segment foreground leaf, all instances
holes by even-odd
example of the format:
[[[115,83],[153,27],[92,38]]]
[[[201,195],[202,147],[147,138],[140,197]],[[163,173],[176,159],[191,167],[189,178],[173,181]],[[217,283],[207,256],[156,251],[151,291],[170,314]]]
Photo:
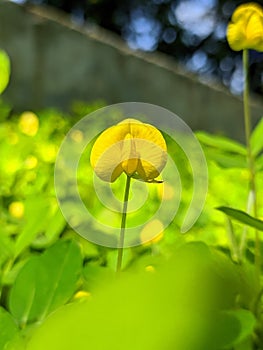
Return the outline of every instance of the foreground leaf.
[[[29,322],[35,322],[44,319],[48,313],[67,302],[72,296],[76,289],[76,285],[79,277],[82,265],[82,259],[79,246],[73,241],[60,241],[50,248],[41,256],[31,257],[18,274],[10,293],[10,300],[9,304],[11,312],[22,327]]]
[[[243,211],[228,207],[221,206],[216,209],[218,210],[225,213],[228,216],[235,219],[239,222],[257,229],[261,231],[263,231],[263,221],[260,220],[251,216],[245,212]]]
[[[18,330],[17,326],[14,320],[10,314],[7,311],[0,307],[0,350],[2,350],[5,348],[6,344],[10,342],[14,337],[17,334]]]
[[[0,90],[0,94],[4,91],[7,86],[9,82],[10,74],[10,61],[8,56],[6,52],[2,50],[0,50]]]
[[[216,343],[218,345],[218,349],[228,349],[239,344],[250,336],[252,336],[256,322],[254,315],[250,311],[242,309],[238,309],[240,310],[223,311],[215,318],[216,324],[215,330],[215,334],[213,334],[213,343]]]

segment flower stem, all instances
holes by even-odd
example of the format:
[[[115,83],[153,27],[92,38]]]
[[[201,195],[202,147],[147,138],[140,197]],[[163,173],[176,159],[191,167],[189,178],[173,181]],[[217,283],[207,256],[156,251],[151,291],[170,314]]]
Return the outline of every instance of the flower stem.
[[[120,272],[121,270],[123,254],[125,233],[126,222],[127,210],[128,205],[129,191],[130,187],[131,177],[127,175],[126,182],[124,197],[122,215],[121,226],[119,243],[118,252],[117,263],[117,267],[116,272]]]
[[[254,156],[252,152],[250,139],[251,137],[251,119],[249,103],[249,53],[247,49],[243,49],[243,60],[244,84],[243,96],[244,110],[245,134],[246,138],[247,152],[248,166],[250,174],[249,188],[253,199],[253,213],[256,218],[258,216],[257,207],[256,177],[255,162]],[[260,240],[258,231],[256,229],[255,234],[255,264],[258,281],[260,281],[261,259],[260,244]]]

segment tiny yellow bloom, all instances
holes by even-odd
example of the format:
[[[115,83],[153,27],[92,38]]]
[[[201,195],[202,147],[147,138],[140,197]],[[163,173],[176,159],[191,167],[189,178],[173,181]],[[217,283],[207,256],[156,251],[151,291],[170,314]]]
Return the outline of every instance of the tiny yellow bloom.
[[[156,219],[154,219],[144,226],[140,235],[141,240],[142,244],[147,245],[145,246],[152,244],[157,243],[163,238],[164,234],[164,228],[163,224],[160,220]],[[156,233],[153,237],[153,232],[157,232]]]
[[[90,298],[91,294],[92,293],[85,291],[81,290],[77,292],[76,292],[74,296],[73,297],[74,300],[79,299],[85,299]]]
[[[24,204],[21,202],[17,201],[10,203],[8,210],[9,208],[9,212],[13,217],[18,218],[22,218],[24,214]]]
[[[144,181],[152,181],[159,176],[167,161],[167,149],[165,141],[160,131],[152,125],[143,123],[134,119],[127,119],[107,129],[98,137],[93,146],[90,157],[90,161],[93,168],[98,177],[107,182],[113,182],[124,172],[129,176],[133,176],[138,177]]]
[[[237,7],[232,16],[231,22],[229,24],[227,30],[227,39],[230,46],[234,51],[238,51],[246,49],[253,49],[257,51],[263,51],[263,9],[258,3],[249,3],[243,4]]]
[[[37,116],[35,113],[28,111],[21,114],[19,121],[19,127],[22,133],[23,133],[29,136],[35,136],[38,131],[39,125],[39,121]]]
[[[155,268],[151,265],[149,265],[145,267],[145,271],[148,272],[152,273],[155,272]]]
[[[35,156],[31,155],[27,157],[25,161],[25,168],[28,169],[33,169],[37,166],[38,162],[38,160]]]

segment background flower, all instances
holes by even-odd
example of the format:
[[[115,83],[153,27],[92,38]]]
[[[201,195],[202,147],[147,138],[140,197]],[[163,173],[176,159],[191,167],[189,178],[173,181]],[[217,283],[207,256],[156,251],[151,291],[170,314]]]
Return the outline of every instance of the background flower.
[[[263,8],[259,4],[255,3],[248,3],[240,6],[235,10],[232,16],[232,20],[227,29],[227,39],[231,48],[235,51],[239,51],[245,49],[253,49],[257,51],[263,51]]]

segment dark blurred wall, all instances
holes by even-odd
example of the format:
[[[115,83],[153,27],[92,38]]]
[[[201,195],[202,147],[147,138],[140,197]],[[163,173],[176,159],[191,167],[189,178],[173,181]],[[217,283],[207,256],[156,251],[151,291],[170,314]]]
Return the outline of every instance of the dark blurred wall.
[[[7,1],[0,1],[0,45],[10,54],[12,65],[12,71],[11,82],[3,96],[18,109],[34,109],[55,106],[66,110],[72,101],[77,99],[87,101],[98,99],[103,99],[109,104],[128,101],[148,102],[162,106],[176,113],[194,129],[204,129],[209,131],[224,132],[238,139],[243,139],[243,122],[242,101],[229,93],[222,87],[201,83],[196,76],[190,75],[177,65],[168,57],[162,55],[134,53],[120,40],[104,30],[93,28],[73,26],[66,16],[36,7],[29,9]],[[258,103],[253,106],[253,113],[255,120],[262,115],[263,105]]]

